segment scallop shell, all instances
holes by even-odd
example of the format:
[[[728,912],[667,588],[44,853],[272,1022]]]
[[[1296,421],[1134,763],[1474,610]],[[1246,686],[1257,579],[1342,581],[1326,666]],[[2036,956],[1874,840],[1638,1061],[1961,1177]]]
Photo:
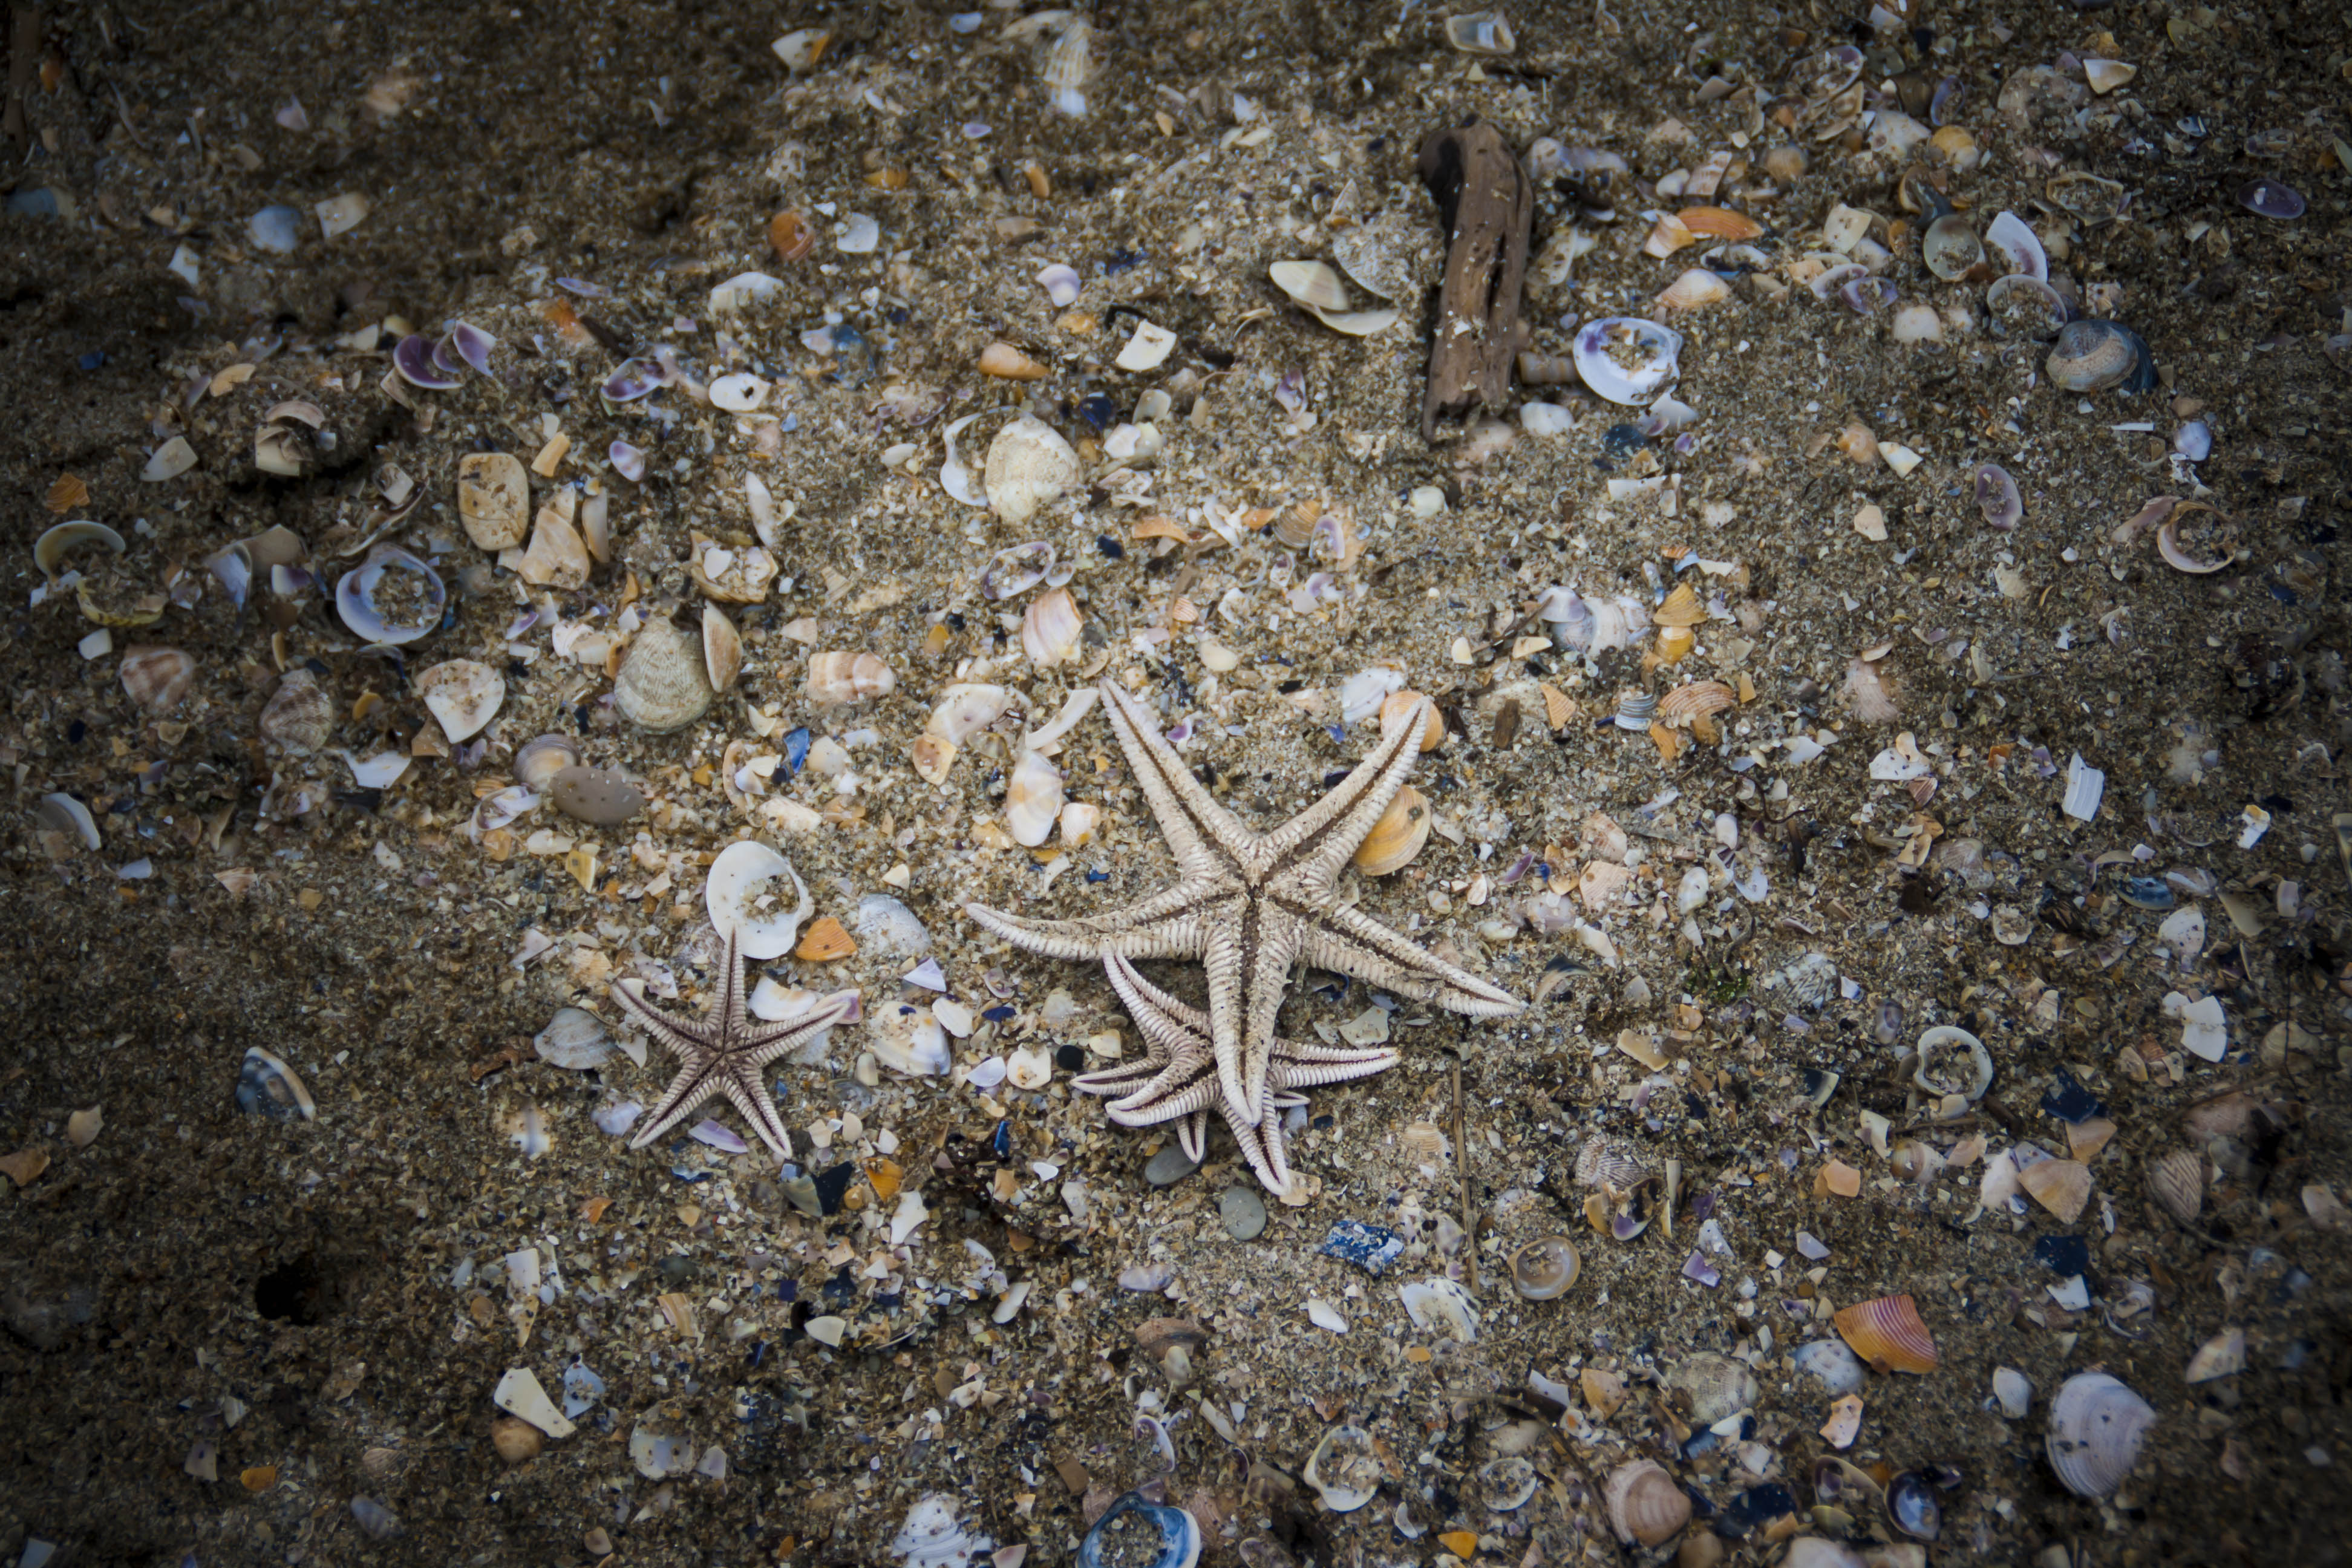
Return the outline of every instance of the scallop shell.
[[[2183,1226],[2195,1226],[2200,1212],[2205,1184],[2204,1159],[2192,1150],[2176,1149],[2159,1156],[2149,1164],[2146,1180],[2151,1196],[2169,1215]]]
[[[1088,102],[1084,90],[1097,71],[1093,47],[1096,28],[1084,16],[1071,20],[1045,52],[1040,72],[1054,108],[1066,115],[1080,119],[1088,112]]]
[[[1400,1298],[1416,1329],[1439,1329],[1459,1342],[1467,1343],[1475,1342],[1479,1318],[1475,1300],[1459,1282],[1439,1275],[1417,1283],[1407,1283],[1400,1288]]]
[[[1409,721],[1417,710],[1421,716],[1422,732],[1417,751],[1423,753],[1433,751],[1443,743],[1445,732],[1444,721],[1435,706],[1421,694],[1408,689],[1401,689],[1386,696],[1382,700],[1380,712],[1381,730],[1383,737],[1391,732],[1395,726]]]
[[[1065,804],[1063,774],[1050,761],[1034,752],[1025,752],[1015,765],[1006,789],[1004,813],[1006,826],[1017,843],[1033,848],[1043,845],[1052,831]]]
[[[729,844],[713,860],[706,879],[705,905],[713,925],[722,937],[733,931],[741,956],[756,961],[775,959],[793,950],[802,923],[814,909],[813,900],[790,862],[770,847],[750,839]],[[788,879],[797,897],[793,908],[780,909],[782,879]]]
[[[1546,1300],[1559,1298],[1574,1286],[1580,1273],[1580,1258],[1571,1241],[1565,1236],[1550,1235],[1526,1243],[1512,1253],[1511,1276],[1520,1297],[1531,1300]]]
[[[2155,1410],[2114,1376],[2092,1371],[2069,1377],[2052,1403],[2046,1448],[2053,1471],[2067,1489],[2082,1498],[2096,1500],[2111,1495],[2137,1463],[2147,1430],[2158,1417]]]
[[[1922,1374],[1935,1370],[1938,1359],[1931,1335],[1918,1314],[1912,1297],[1906,1294],[1859,1302],[1836,1313],[1832,1321],[1849,1346],[1866,1363],[1880,1373],[1899,1372]]]
[[[331,734],[335,716],[335,705],[310,670],[299,668],[287,673],[260,715],[257,726],[263,737],[295,755],[310,754],[323,746]]]
[[[461,458],[457,468],[457,497],[460,520],[469,538],[478,548],[494,552],[522,544],[529,520],[529,482],[524,466],[517,457],[504,452],[471,453]]]
[[[548,1026],[533,1038],[535,1055],[566,1070],[586,1071],[599,1067],[614,1054],[617,1048],[603,1021],[591,1012],[568,1006],[558,1009]]]
[[[1701,717],[1726,710],[1736,705],[1737,696],[1731,688],[1723,682],[1709,680],[1690,683],[1672,689],[1660,698],[1656,709],[1656,716],[1663,719],[1681,717]]]
[[[1322,1436],[1302,1472],[1302,1478],[1317,1491],[1327,1507],[1339,1513],[1351,1512],[1372,1500],[1382,1479],[1383,1467],[1370,1434],[1360,1427],[1344,1425],[1330,1428]]]
[[[1429,837],[1432,820],[1429,805],[1425,797],[1409,784],[1402,786],[1382,816],[1355,851],[1352,863],[1365,875],[1377,877],[1391,874],[1409,863],[1422,851]]]
[[[1622,1542],[1655,1547],[1673,1538],[1688,1521],[1693,1509],[1690,1498],[1664,1468],[1653,1460],[1640,1459],[1620,1466],[1611,1473],[1604,1493],[1611,1525]]]
[[[1685,1394],[1693,1425],[1711,1427],[1726,1418],[1753,1408],[1759,1394],[1759,1384],[1747,1364],[1717,1352],[1699,1352],[1679,1361],[1665,1378],[1666,1387]]]
[[[740,633],[732,621],[715,605],[705,604],[701,617],[701,637],[706,676],[715,692],[724,692],[731,687],[740,675],[743,661],[743,647]]]
[[[2071,392],[2086,393],[2119,388],[2128,392],[2144,392],[2155,384],[2155,367],[2145,343],[2128,329],[2112,321],[2087,320],[2070,322],[2061,330],[2044,365],[2053,383]]]
[[[889,667],[877,656],[862,652],[831,651],[812,655],[805,678],[809,700],[822,705],[863,701],[889,693],[895,687],[896,676]]]
[[[625,719],[648,733],[664,734],[681,730],[702,717],[715,700],[698,637],[661,616],[641,628],[628,647],[614,682],[614,705]]]
[[[1076,453],[1061,435],[1033,416],[1024,415],[1001,428],[989,445],[982,479],[991,507],[999,518],[1016,526],[1025,523],[1043,508],[1060,499],[1079,478],[1080,468]]]
[[[451,743],[462,742],[480,731],[496,714],[505,696],[505,682],[496,670],[475,660],[458,659],[437,664],[418,674],[415,688]]]
[[[135,646],[125,650],[119,675],[126,692],[137,705],[153,713],[166,713],[177,707],[186,695],[197,671],[194,658],[181,649],[161,647]]]
[[[1671,388],[1678,374],[1678,356],[1684,342],[1681,334],[1654,322],[1633,318],[1607,318],[1583,324],[1577,331],[1572,352],[1577,369],[1589,388],[1612,403],[1644,407]]]
[[[1023,614],[1021,637],[1024,653],[1042,669],[1078,659],[1081,644],[1082,618],[1069,590],[1057,587],[1035,598]]]

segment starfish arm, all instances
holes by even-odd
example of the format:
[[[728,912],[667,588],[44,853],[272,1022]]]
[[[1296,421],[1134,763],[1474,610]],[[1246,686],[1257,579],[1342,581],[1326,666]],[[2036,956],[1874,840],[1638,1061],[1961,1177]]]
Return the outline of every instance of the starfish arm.
[[[810,1011],[772,1025],[746,1026],[739,1032],[740,1051],[760,1068],[798,1049],[841,1021],[860,1005],[860,994],[855,989],[836,992],[819,999]]]
[[[1335,1083],[1368,1077],[1386,1069],[1401,1059],[1401,1051],[1387,1047],[1328,1047],[1298,1041],[1277,1039],[1268,1067],[1268,1086],[1276,1090]]]
[[[1148,1126],[1212,1109],[1220,1100],[1219,1087],[1213,1078],[1203,1070],[1190,1080],[1153,1093],[1139,1093],[1108,1104],[1108,1112],[1114,1122],[1129,1127]]]
[[[1395,725],[1337,787],[1255,845],[1261,872],[1285,868],[1302,889],[1318,893],[1329,889],[1339,872],[1386,812],[1417,758],[1427,700],[1423,698],[1404,721]]]
[[[698,1051],[681,1055],[681,1068],[658,1102],[646,1114],[645,1126],[628,1143],[631,1149],[646,1148],[672,1129],[719,1090],[719,1062],[714,1053]]]
[[[610,994],[614,1001],[644,1026],[673,1054],[683,1054],[687,1049],[697,1047],[708,1047],[713,1043],[709,1030],[705,1026],[688,1024],[660,1010],[622,984],[615,983],[610,986]]]
[[[1262,1118],[1254,1123],[1236,1114],[1232,1105],[1221,1106],[1236,1144],[1264,1186],[1277,1195],[1286,1193],[1293,1178],[1286,1163],[1282,1129],[1282,1112],[1269,1106]]]
[[[1237,1111],[1255,1121],[1264,1113],[1266,1079],[1277,1020],[1289,977],[1303,945],[1304,925],[1294,914],[1261,901],[1244,921],[1236,944],[1240,952],[1234,962],[1242,980],[1235,1027],[1216,1029],[1218,1062],[1226,1097]],[[1215,973],[1213,967],[1212,1017],[1217,1020]]]
[[[1202,942],[1199,907],[1207,901],[1194,884],[1182,883],[1142,903],[1106,914],[1063,920],[1043,920],[1009,914],[974,903],[966,903],[964,911],[984,928],[1024,949],[1051,957],[1086,960],[1116,952],[1133,957],[1185,959],[1199,956]]]
[[[1526,1004],[1491,984],[1434,956],[1353,908],[1341,906],[1328,911],[1307,935],[1305,951],[1309,964],[1346,973],[1419,1000],[1432,1001],[1452,1012],[1475,1017],[1507,1016],[1525,1010]]]
[[[1177,1132],[1180,1147],[1194,1166],[1205,1163],[1207,1122],[1206,1111],[1196,1111],[1181,1119],[1178,1125]]]
[[[1163,834],[1188,878],[1213,874],[1230,859],[1238,860],[1255,836],[1209,794],[1165,739],[1156,716],[1145,704],[1108,678],[1097,683],[1104,696],[1107,713],[1139,785],[1143,788]]]
[[[790,1159],[793,1151],[790,1138],[758,1069],[739,1058],[735,1070],[727,1073],[720,1086],[727,1098],[744,1117],[756,1134],[782,1159]]]
[[[1106,973],[1128,1006],[1147,1043],[1150,1063],[1161,1065],[1159,1072],[1130,1090],[1113,1108],[1113,1111],[1135,1110],[1210,1082],[1216,1053],[1198,1026],[1174,1016],[1162,1003],[1173,1002],[1147,983],[1124,956],[1115,954],[1106,960]]]

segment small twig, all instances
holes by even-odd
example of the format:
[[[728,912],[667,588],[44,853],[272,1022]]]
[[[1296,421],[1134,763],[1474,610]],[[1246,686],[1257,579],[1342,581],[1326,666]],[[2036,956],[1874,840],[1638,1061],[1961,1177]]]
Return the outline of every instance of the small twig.
[[[1462,1088],[1462,1063],[1458,1052],[1449,1051],[1453,1103],[1453,1130],[1460,1186],[1465,1239],[1465,1266],[1470,1289],[1474,1294],[1479,1289],[1475,1256],[1477,1244],[1475,1214],[1473,1203],[1468,1146],[1465,1137]]]

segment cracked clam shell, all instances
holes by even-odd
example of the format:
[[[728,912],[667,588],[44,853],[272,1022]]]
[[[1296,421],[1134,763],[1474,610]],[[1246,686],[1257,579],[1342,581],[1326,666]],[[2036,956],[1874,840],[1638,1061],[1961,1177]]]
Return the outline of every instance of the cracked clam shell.
[[[1619,1466],[1611,1475],[1603,1493],[1612,1527],[1622,1542],[1647,1546],[1659,1546],[1681,1531],[1688,1521],[1693,1509],[1689,1497],[1664,1468],[1653,1460],[1640,1459]]]
[[[1080,467],[1076,451],[1059,433],[1033,416],[1024,415],[1000,429],[990,443],[983,468],[982,484],[990,507],[999,518],[1016,526],[1026,522],[1044,508],[1060,499],[1079,478]]]
[[[1377,1493],[1384,1469],[1370,1433],[1360,1427],[1342,1424],[1326,1432],[1313,1451],[1301,1475],[1334,1513],[1349,1513],[1368,1504]]]
[[[793,949],[802,923],[814,910],[814,900],[790,862],[770,847],[753,840],[742,840],[728,845],[713,860],[706,881],[705,904],[713,925],[722,937],[733,931],[740,955],[758,962],[778,958]],[[781,889],[786,879],[796,895],[796,904],[781,909]]]
[[[1921,240],[1921,257],[1928,269],[1935,277],[1948,281],[1958,279],[1985,259],[1984,247],[1967,218],[1959,214],[1949,214],[1930,224]]]
[[[529,521],[529,488],[526,471],[519,458],[505,452],[470,453],[460,458],[457,469],[457,497],[460,520],[469,538],[478,548],[494,552],[522,544]]]
[[[2105,1373],[2088,1372],[2069,1378],[2053,1400],[2045,1446],[2053,1471],[2067,1489],[2081,1497],[2095,1500],[2111,1496],[2137,1462],[2147,1430],[2157,1418],[2156,1411],[2117,1379]]]
[[[496,670],[473,659],[455,659],[435,665],[418,675],[415,688],[452,743],[462,742],[480,731],[496,714],[505,696],[505,682]]]
[[[1360,311],[1350,310],[1351,299],[1338,269],[1319,260],[1294,260],[1273,263],[1268,275],[1288,298],[1329,328],[1348,335],[1360,336],[1378,331],[1398,321],[1401,312],[1391,308]]]
[[[715,700],[698,637],[681,628],[667,616],[657,616],[639,630],[627,647],[614,682],[614,705],[625,719],[650,734],[666,734],[683,729],[706,714]]]
[[[1391,874],[1412,861],[1426,846],[1433,820],[1429,802],[1408,784],[1401,787],[1386,811],[1354,853],[1353,863],[1363,875],[1378,877]]]

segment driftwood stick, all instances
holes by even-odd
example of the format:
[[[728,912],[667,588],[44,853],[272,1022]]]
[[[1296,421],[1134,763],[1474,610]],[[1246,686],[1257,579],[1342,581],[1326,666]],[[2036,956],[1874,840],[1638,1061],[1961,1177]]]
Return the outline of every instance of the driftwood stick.
[[[1435,131],[1423,141],[1418,159],[1419,174],[1438,205],[1449,239],[1437,321],[1433,336],[1423,413],[1424,439],[1433,439],[1440,416],[1465,416],[1475,408],[1500,416],[1508,405],[1516,357],[1528,337],[1519,315],[1533,213],[1533,190],[1513,153],[1494,126],[1475,121],[1461,128]]]

